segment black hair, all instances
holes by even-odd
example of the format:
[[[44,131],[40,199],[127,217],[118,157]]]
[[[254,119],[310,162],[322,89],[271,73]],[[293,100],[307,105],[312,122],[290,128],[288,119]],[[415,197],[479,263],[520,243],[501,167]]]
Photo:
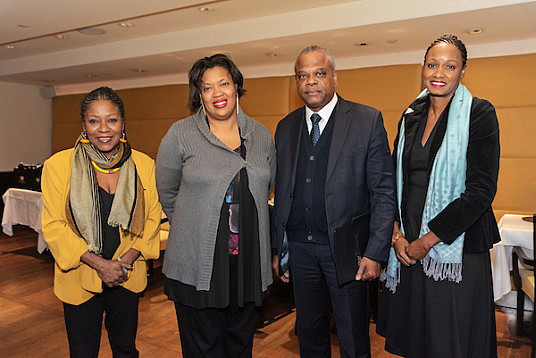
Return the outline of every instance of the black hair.
[[[201,86],[202,78],[206,70],[215,67],[222,67],[228,70],[234,83],[237,85],[237,91],[238,97],[242,97],[246,91],[243,87],[243,76],[237,67],[229,57],[224,54],[216,54],[209,57],[202,58],[195,62],[189,72],[189,94],[188,105],[193,112],[197,111],[201,106],[201,100],[200,96],[201,92]]]
[[[430,49],[436,45],[440,43],[448,43],[456,46],[460,53],[462,58],[462,67],[466,67],[467,57],[467,52],[466,48],[464,44],[456,35],[452,34],[445,34],[440,37],[432,42],[427,49],[424,57],[426,62],[426,57]]]
[[[81,103],[80,112],[81,120],[84,121],[88,108],[91,103],[99,100],[103,100],[110,101],[118,110],[120,115],[123,120],[125,119],[125,114],[123,102],[116,92],[112,89],[108,87],[100,87],[93,90],[85,96]]]

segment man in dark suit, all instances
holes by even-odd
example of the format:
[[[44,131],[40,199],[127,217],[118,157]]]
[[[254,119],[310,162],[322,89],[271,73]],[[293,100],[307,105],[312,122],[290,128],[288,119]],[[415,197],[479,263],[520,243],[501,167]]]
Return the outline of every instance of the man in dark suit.
[[[282,281],[289,282],[291,271],[297,312],[297,327],[301,357],[330,357],[328,301],[331,300],[341,351],[341,357],[370,357],[367,281],[377,278],[380,272],[380,263],[387,261],[395,208],[395,199],[393,167],[381,113],[373,108],[344,100],[335,94],[337,79],[333,57],[328,50],[317,46],[309,46],[301,52],[295,63],[295,73],[298,92],[307,106],[293,111],[279,123],[276,132],[277,162],[273,240],[274,255],[273,268]],[[353,220],[370,212],[370,237],[354,281],[338,286],[334,258],[334,232],[339,228],[352,224]]]

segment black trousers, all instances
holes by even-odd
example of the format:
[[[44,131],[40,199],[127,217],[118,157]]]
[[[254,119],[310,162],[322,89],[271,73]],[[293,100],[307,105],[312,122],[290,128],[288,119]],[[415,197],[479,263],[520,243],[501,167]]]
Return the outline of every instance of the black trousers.
[[[139,295],[121,287],[108,288],[106,287],[101,294],[96,295],[86,302],[79,305],[64,304],[64,315],[70,350],[70,356],[74,358],[93,358],[98,356],[101,336],[103,315],[105,315],[105,325],[114,358],[125,357],[138,357],[139,353],[136,348],[135,342],[138,320],[138,311]]]
[[[355,281],[339,287],[337,283],[335,267],[331,250],[329,245],[289,241],[291,278],[293,283],[297,318],[297,328],[301,358],[331,357],[329,330],[329,309],[328,304],[330,299],[337,329],[337,334],[340,344],[340,356],[344,358],[370,357],[369,323],[368,304],[368,283],[360,281]]]
[[[252,356],[253,336],[257,318],[256,309],[252,302],[243,307],[212,308],[198,309],[182,304],[175,303],[176,312],[179,328],[183,358],[244,358]]]

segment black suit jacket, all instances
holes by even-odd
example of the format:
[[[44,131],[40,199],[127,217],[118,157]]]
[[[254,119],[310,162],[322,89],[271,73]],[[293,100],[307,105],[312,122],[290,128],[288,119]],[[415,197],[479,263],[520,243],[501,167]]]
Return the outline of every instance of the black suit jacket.
[[[334,229],[353,223],[352,219],[370,211],[371,216],[369,241],[364,256],[381,263],[387,260],[395,210],[395,196],[393,167],[386,134],[381,113],[377,110],[367,106],[347,101],[340,97],[329,120],[334,121],[334,125],[328,161],[325,186],[325,198],[330,244],[333,252]],[[278,125],[275,137],[277,152],[277,163],[273,236],[273,248],[280,257],[286,253],[285,236],[285,227],[291,209],[302,127],[305,123],[305,106],[287,115]]]

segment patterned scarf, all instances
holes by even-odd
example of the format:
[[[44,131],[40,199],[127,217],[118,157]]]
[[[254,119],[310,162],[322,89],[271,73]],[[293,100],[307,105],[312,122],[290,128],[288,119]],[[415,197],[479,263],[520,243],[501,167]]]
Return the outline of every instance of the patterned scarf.
[[[467,164],[466,157],[469,135],[470,116],[472,96],[465,86],[460,84],[455,93],[449,110],[447,128],[441,145],[435,158],[430,176],[419,236],[421,237],[430,231],[428,223],[448,205],[465,191],[466,168]],[[446,279],[458,283],[462,280],[462,267],[464,232],[450,245],[441,242],[435,245],[421,261],[425,275],[437,281]],[[389,290],[394,293],[400,280],[400,263],[396,257],[395,249],[391,247],[387,268],[381,278]],[[405,118],[403,117],[400,129],[397,151],[397,165],[396,174],[398,207],[400,213],[403,183],[402,170],[402,160],[405,138]],[[429,91],[425,89],[417,98],[428,95]],[[413,113],[413,108],[408,108],[404,114]],[[400,231],[404,233],[403,223],[400,222]]]
[[[71,174],[70,191],[66,204],[66,209],[69,226],[87,242],[89,251],[101,255],[103,243],[100,202],[96,177],[91,160],[103,168],[110,169],[121,168],[117,186],[108,220],[108,226],[118,227],[138,237],[142,235],[144,226],[144,190],[137,174],[135,165],[131,157],[131,149],[128,143],[119,143],[120,150],[109,159],[94,146],[90,143],[81,143],[79,137],[74,149]]]

